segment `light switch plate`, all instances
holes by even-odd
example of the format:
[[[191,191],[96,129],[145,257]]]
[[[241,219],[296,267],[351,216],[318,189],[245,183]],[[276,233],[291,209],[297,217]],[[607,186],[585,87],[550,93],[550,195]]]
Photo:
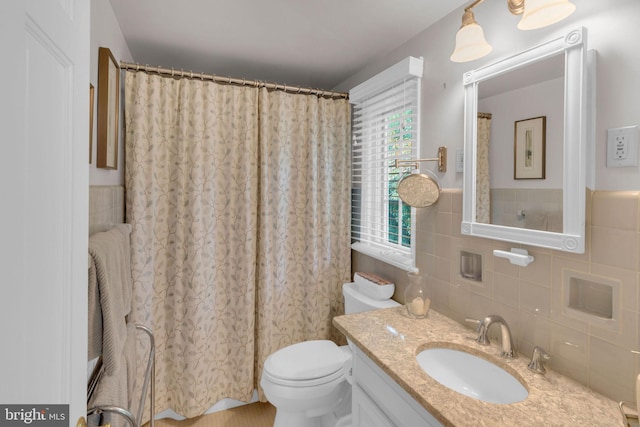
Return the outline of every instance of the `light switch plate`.
[[[638,167],[638,126],[630,126],[628,127],[607,129],[607,168],[620,167]]]

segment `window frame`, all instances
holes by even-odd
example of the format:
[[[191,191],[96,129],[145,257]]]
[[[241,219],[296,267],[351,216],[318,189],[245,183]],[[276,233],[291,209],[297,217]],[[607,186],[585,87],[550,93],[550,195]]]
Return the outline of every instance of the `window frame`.
[[[356,178],[355,154],[352,154],[352,165],[354,169],[352,181],[352,249],[399,268],[408,271],[418,271],[415,264],[416,244],[416,208],[410,208],[410,243],[408,247],[403,245],[404,236],[403,231],[404,203],[397,197],[399,218],[398,219],[397,239],[394,243],[389,237],[390,233],[391,192],[389,187],[391,173],[402,173],[403,168],[393,171],[389,162],[396,158],[406,159],[419,158],[420,146],[420,114],[421,82],[423,67],[423,58],[409,57],[350,90],[350,101],[354,106],[354,113],[359,113],[366,101],[371,101],[375,107],[385,106],[383,100],[375,102],[377,96],[396,93],[400,84],[403,90],[410,85],[415,94],[410,103],[411,109],[405,111],[406,103],[404,97],[401,104],[391,104],[394,110],[400,110],[398,120],[402,123],[404,114],[410,110],[412,133],[411,144],[411,152],[404,156],[389,156],[387,151],[375,152],[382,147],[389,147],[390,136],[385,132],[394,130],[390,125],[396,112],[389,113],[390,117],[379,120],[381,124],[379,130],[372,126],[365,128],[376,132],[372,135],[362,135],[358,141],[355,126],[352,130],[353,151],[362,150],[358,166],[362,171],[359,198],[354,191]],[[364,111],[360,119],[363,121],[380,119],[384,114],[372,107],[373,113]],[[384,137],[385,143],[356,148],[356,144],[380,138]],[[374,162],[384,162],[383,167],[362,168],[365,157]],[[398,151],[405,151],[402,146],[405,133],[399,132]],[[372,179],[372,175],[384,168],[390,171]],[[362,230],[369,230],[368,224],[378,225],[370,235]],[[372,203],[376,203],[381,206],[368,206]],[[371,194],[375,194],[372,200],[368,200]],[[384,217],[379,220],[380,212]],[[356,204],[360,210],[356,213]]]

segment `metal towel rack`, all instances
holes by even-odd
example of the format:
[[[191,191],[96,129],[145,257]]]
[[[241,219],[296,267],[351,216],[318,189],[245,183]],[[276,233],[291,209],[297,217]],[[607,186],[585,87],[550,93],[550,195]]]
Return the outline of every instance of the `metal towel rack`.
[[[117,414],[125,419],[131,427],[141,427],[143,411],[148,389],[150,397],[150,427],[154,427],[155,403],[155,341],[152,331],[144,325],[136,324],[136,330],[144,332],[148,336],[150,347],[142,388],[142,392],[139,403],[136,417],[134,417],[130,410],[116,406],[95,406],[87,410],[87,416],[95,414],[112,413]],[[94,391],[104,372],[101,356],[93,371],[88,384],[87,403],[91,398]]]

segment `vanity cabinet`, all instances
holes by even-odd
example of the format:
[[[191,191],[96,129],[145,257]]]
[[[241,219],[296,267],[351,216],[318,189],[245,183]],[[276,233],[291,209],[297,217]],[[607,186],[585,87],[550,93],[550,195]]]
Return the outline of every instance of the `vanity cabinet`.
[[[443,426],[439,422],[366,355],[356,346],[353,367],[352,410],[353,418],[353,427],[370,427],[439,426]]]

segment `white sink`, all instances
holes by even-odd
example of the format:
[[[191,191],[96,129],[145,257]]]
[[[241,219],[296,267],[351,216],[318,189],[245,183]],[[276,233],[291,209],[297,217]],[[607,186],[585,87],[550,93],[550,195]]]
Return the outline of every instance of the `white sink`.
[[[486,360],[463,351],[444,348],[432,348],[421,351],[416,357],[421,368],[430,376],[443,385],[459,393],[485,402],[505,404],[519,402],[527,398],[529,392],[516,378],[503,369]]]

